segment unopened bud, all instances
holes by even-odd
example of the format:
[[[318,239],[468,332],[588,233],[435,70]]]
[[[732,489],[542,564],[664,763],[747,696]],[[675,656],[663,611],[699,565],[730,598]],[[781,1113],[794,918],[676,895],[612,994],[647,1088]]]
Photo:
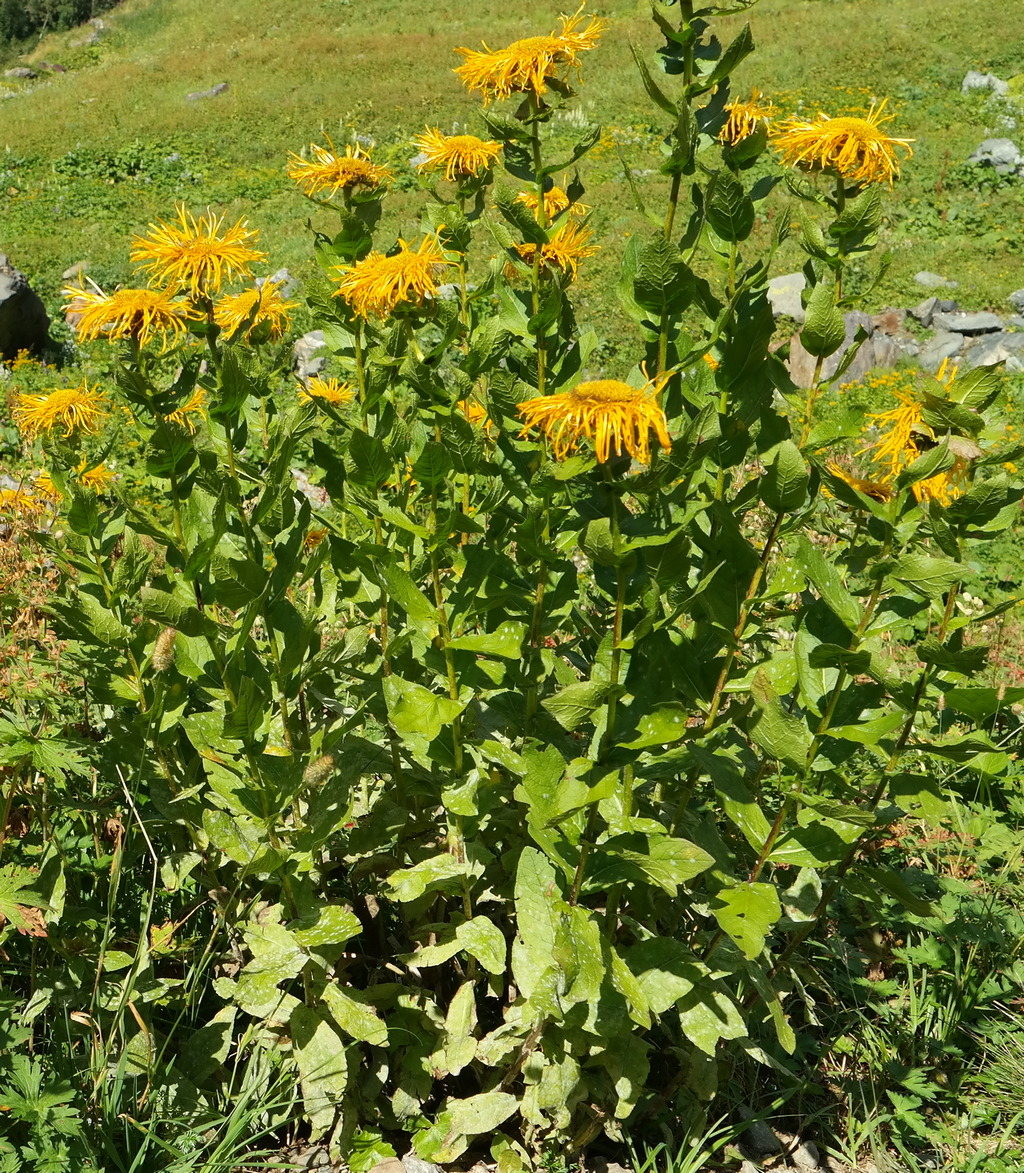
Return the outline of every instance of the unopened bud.
[[[158,636],[152,655],[151,662],[154,670],[161,673],[167,671],[173,663],[174,647],[177,632],[175,628],[167,627],[162,630]]]
[[[334,770],[336,762],[335,754],[328,753],[320,756],[310,763],[304,771],[302,780],[304,785],[310,787],[319,787],[328,779]]]

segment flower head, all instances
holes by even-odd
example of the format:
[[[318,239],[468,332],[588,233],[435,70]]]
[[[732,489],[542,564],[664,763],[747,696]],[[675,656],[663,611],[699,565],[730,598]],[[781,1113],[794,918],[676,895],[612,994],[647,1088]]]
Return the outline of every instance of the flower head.
[[[589,206],[576,202],[571,203],[567,194],[560,186],[553,186],[544,192],[544,208],[546,221],[550,223],[557,216],[567,210],[571,216],[582,217],[590,210]],[[538,195],[535,191],[525,191],[519,193],[516,198],[517,202],[522,203],[536,215],[538,211],[540,202]]]
[[[883,101],[871,109],[866,117],[833,117],[820,113],[810,120],[792,118],[781,124],[772,135],[772,142],[782,155],[785,164],[813,171],[826,171],[837,175],[847,182],[858,184],[881,182],[891,184],[898,175],[900,163],[897,150],[903,150],[909,158],[912,153],[911,140],[894,139],[879,128],[894,116],[883,114],[887,102]]]
[[[372,189],[379,187],[393,176],[388,169],[372,162],[367,154],[358,146],[346,146],[344,154],[339,155],[330,141],[327,148],[311,143],[309,149],[314,159],[308,161],[293,153],[289,157],[288,175],[309,197],[325,191],[332,198],[339,191],[351,192],[359,188]]]
[[[290,323],[289,312],[297,303],[283,299],[280,291],[282,283],[265,282],[241,293],[222,298],[214,308],[214,321],[231,337],[242,335],[246,341],[252,341],[255,335],[264,335],[272,341],[278,341],[284,334]]]
[[[182,205],[178,207],[178,223],[151,223],[149,235],[134,237],[131,258],[157,281],[171,288],[181,288],[197,296],[206,296],[219,290],[225,278],[250,276],[250,263],[267,259],[265,254],[251,247],[258,235],[243,218],[228,228],[222,228],[224,218],[210,212],[196,220]]]
[[[97,492],[103,491],[115,478],[116,474],[102,462],[90,468],[87,461],[81,461],[75,471],[74,478],[81,487]],[[49,472],[43,471],[36,476],[34,484],[37,492],[46,498],[54,499],[60,496]]]
[[[745,102],[736,101],[728,104],[725,108],[728,114],[727,120],[719,134],[719,140],[730,145],[735,145],[754,134],[767,125],[775,113],[775,106],[770,101],[764,100],[759,90],[753,88],[750,98]]]
[[[516,244],[515,248],[520,257],[529,264],[533,264],[539,250],[541,266],[551,270],[559,270],[575,279],[580,261],[599,252],[599,247],[587,244],[592,235],[590,229],[567,221],[553,233],[549,241],[540,246],[531,242]]]
[[[533,398],[517,405],[525,423],[521,435],[525,436],[534,428],[539,428],[550,442],[556,459],[562,459],[574,452],[583,437],[593,442],[598,461],[606,461],[612,455],[628,454],[640,463],[650,463],[650,433],[652,429],[662,449],[668,450],[671,446],[665,415],[656,397],[669,376],[661,375],[639,389],[617,380],[601,380],[581,383],[568,392]]]
[[[299,399],[306,402],[315,402],[319,400],[337,406],[351,402],[354,397],[354,390],[351,384],[340,381],[334,378],[323,378],[316,376],[311,376],[304,384],[300,384]]]
[[[546,92],[550,83],[559,81],[559,70],[579,69],[581,65],[580,54],[595,47],[608,23],[596,17],[584,18],[582,5],[573,16],[561,16],[561,30],[546,36],[536,36],[518,40],[501,50],[458,48],[454,50],[465,59],[454,71],[470,92],[478,92],[486,103],[518,93],[531,93],[540,97]]]
[[[437,129],[429,128],[413,140],[425,157],[418,165],[418,170],[443,170],[445,179],[454,183],[482,175],[490,169],[501,150],[501,142],[484,140],[469,134],[446,136]]]
[[[436,278],[443,267],[455,263],[446,259],[435,236],[426,236],[417,249],[413,249],[403,240],[399,240],[399,252],[389,256],[375,251],[353,265],[342,265],[335,268],[340,278],[335,296],[344,298],[356,315],[365,319],[372,316],[386,318],[399,306],[422,306],[426,299],[436,295],[438,287]]]
[[[196,388],[187,401],[170,413],[163,417],[165,423],[171,424],[183,429],[190,435],[194,435],[197,429],[196,418],[201,419],[205,417],[204,406],[206,394],[202,388]]]
[[[85,340],[96,340],[102,336],[112,341],[133,337],[140,345],[145,345],[156,335],[179,335],[185,331],[189,317],[189,307],[185,303],[174,301],[167,292],[147,289],[122,289],[109,294],[78,287],[67,287],[62,292],[68,300],[65,309],[79,338]]]
[[[52,390],[38,394],[18,394],[13,409],[14,421],[27,436],[34,438],[41,433],[62,429],[66,438],[76,431],[95,433],[106,414],[107,400],[103,394],[89,388],[86,381],[79,387]]]
[[[887,411],[868,414],[868,420],[874,420],[879,433],[876,440],[860,451],[870,453],[871,461],[882,466],[881,481],[888,486],[896,481],[902,471],[914,462],[923,451],[934,446],[937,440],[934,430],[924,421],[922,402],[910,392],[898,389],[894,391],[899,405]],[[957,459],[952,467],[929,478],[913,483],[912,490],[919,503],[934,500],[946,506],[962,493],[962,479],[967,467],[965,462]]]
[[[7,517],[15,517],[30,520],[34,519],[45,507],[45,502],[20,486],[15,488],[0,488],[0,516]]]
[[[826,470],[834,476],[859,492],[872,499],[881,502],[889,501],[893,495],[891,484],[881,481],[873,481],[858,477],[850,472],[836,461],[831,460],[826,463]]]
[[[494,431],[494,425],[485,407],[476,400],[468,399],[459,400],[456,405],[470,424],[479,428],[489,439]]]

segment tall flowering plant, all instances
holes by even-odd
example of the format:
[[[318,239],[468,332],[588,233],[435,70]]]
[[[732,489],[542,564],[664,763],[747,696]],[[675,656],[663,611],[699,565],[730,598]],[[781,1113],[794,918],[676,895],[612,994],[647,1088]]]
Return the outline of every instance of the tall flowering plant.
[[[88,681],[108,757],[128,780],[132,820],[158,848],[165,890],[187,894],[206,926],[203,988],[168,986],[134,1015],[149,1040],[172,1050],[175,1014],[198,1025],[187,1062],[197,1097],[225,1073],[237,1048],[262,1049],[294,1073],[307,1126],[354,1162],[393,1151],[404,1132],[421,1158],[444,1163],[485,1148],[506,1173],[532,1165],[551,1141],[573,1152],[663,1117],[699,1119],[731,1063],[783,1068],[807,1024],[808,948],[839,892],[882,889],[918,908],[921,900],[870,849],[881,830],[929,791],[921,754],[951,756],[986,773],[1006,763],[982,725],[1005,699],[971,681],[985,658],[956,602],[972,551],[1013,523],[1022,494],[993,415],[999,381],[988,371],[921,381],[920,397],[847,430],[815,418],[826,359],[845,345],[843,268],[876,243],[884,196],[910,146],[885,134],[880,106],[866,117],[780,122],[769,99],[731,94],[730,74],[754,49],[748,28],[723,49],[710,27],[718,6],[654,5],[663,47],[636,59],[643,88],[667,121],[661,163],[666,203],[625,246],[619,290],[637,332],[634,361],[598,369],[595,331],[576,322],[573,293],[601,239],[577,172],[595,137],[549,162],[550,128],[607,28],[580,9],[554,31],[497,48],[459,48],[458,77],[482,100],[480,137],[426,128],[417,142],[426,199],[417,236],[393,243],[377,235],[389,174],[360,149],[315,146],[288,173],[338,224],[315,238],[325,291],[316,299],[331,368],[287,388],[277,346],[289,308],[268,284],[225,295],[262,258],[248,225],[186,214],[137,238],[134,255],[158,287],[112,294],[69,290],[81,333],[123,343],[118,388],[57,390],[17,406],[27,439],[43,436],[67,511],[50,547],[68,570],[56,609]],[[798,197],[808,285],[802,344],[818,361],[811,391],[798,395],[772,342],[762,207],[783,179]],[[107,485],[98,494],[75,480],[81,446],[118,395],[129,406],[164,498],[155,516]],[[130,979],[171,980],[158,950],[140,937]]]

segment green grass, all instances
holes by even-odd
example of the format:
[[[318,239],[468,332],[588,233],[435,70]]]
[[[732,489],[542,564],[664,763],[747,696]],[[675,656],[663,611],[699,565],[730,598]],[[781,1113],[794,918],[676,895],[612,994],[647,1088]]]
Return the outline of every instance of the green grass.
[[[95,47],[71,49],[74,32],[46,38],[25,59],[65,62],[67,74],[46,74],[0,106],[0,209],[6,249],[56,307],[61,271],[83,258],[101,283],[128,279],[128,236],[151,219],[171,213],[176,199],[246,215],[262,229],[272,265],[308,272],[309,208],[282,173],[286,154],[323,135],[371,134],[386,161],[406,171],[411,136],[429,122],[447,129],[456,121],[477,129],[477,107],[452,74],[455,45],[496,44],[552,26],[559,7],[553,0],[476,0],[472,5],[430,0],[412,6],[392,0],[364,4],[346,0],[128,0],[106,18],[112,31]],[[763,0],[749,15],[759,49],[739,73],[740,85],[758,85],[786,109],[864,110],[873,98],[891,97],[893,134],[916,139],[915,155],[890,201],[893,268],[870,302],[912,304],[923,295],[912,274],[925,267],[959,279],[963,304],[1005,309],[1005,294],[1024,284],[1024,257],[1016,230],[1024,218],[1024,180],[976,193],[958,166],[991,131],[1003,106],[958,90],[968,68],[992,68],[1006,77],[1024,71],[1024,6],[977,0]],[[624,235],[644,229],[621,178],[621,167],[657,168],[660,127],[639,91],[627,42],[651,48],[651,25],[642,4],[619,0],[593,5],[613,22],[605,42],[589,58],[579,104],[584,116],[608,132],[584,166],[603,250],[581,281],[582,310],[597,310],[611,337],[604,359],[625,343],[612,291]],[[400,190],[389,199],[390,230],[414,217],[420,196]],[[188,103],[184,95],[225,80],[231,89],[215,99]],[[657,174],[638,180],[645,196],[657,207],[662,180]],[[124,172],[124,159],[134,153],[143,164],[135,176]],[[784,272],[796,259],[783,248],[774,267]],[[781,196],[772,215],[785,214]]]

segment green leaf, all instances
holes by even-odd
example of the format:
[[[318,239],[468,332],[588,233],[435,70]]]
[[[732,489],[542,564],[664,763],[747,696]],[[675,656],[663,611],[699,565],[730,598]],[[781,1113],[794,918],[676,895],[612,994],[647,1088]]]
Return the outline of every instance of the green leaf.
[[[304,948],[316,948],[326,945],[340,945],[362,932],[362,925],[355,913],[348,907],[336,904],[325,904],[297,919],[289,926],[299,944]]]
[[[899,558],[890,570],[891,576],[911,587],[926,597],[933,598],[941,596],[964,577],[964,567],[950,559],[933,557],[919,553],[910,553]]]
[[[716,893],[712,911],[721,928],[733,939],[748,960],[754,960],[763,950],[767,933],[781,918],[782,908],[775,886],[767,883],[745,882],[730,888],[725,888]]]
[[[428,441],[413,465],[412,475],[416,481],[428,487],[435,486],[447,477],[453,467],[446,446],[436,441]]]
[[[395,473],[395,466],[378,438],[370,435],[358,428],[351,433],[348,451],[352,466],[352,477],[359,484],[367,488],[376,489],[385,483]]]
[[[778,512],[791,512],[801,507],[806,499],[809,482],[810,470],[799,449],[792,440],[786,439],[766,456],[767,469],[760,482],[760,491],[762,499],[768,507]]]
[[[465,708],[467,702],[453,700],[432,692],[421,685],[393,675],[384,678],[382,686],[390,720],[396,731],[403,740],[420,738],[432,742]]]
[[[360,992],[349,988],[343,989],[338,984],[327,984],[323,991],[323,997],[331,1017],[345,1033],[358,1040],[377,1046],[386,1046],[388,1042],[388,1029],[374,1007],[364,1000],[365,996]]]
[[[513,949],[512,968],[517,985],[526,998],[532,998],[546,980],[549,971],[558,969],[554,957],[563,904],[554,867],[538,850],[528,846],[521,852],[515,880],[515,903],[517,930],[522,947]]]
[[[849,631],[854,632],[859,627],[862,610],[861,606],[845,587],[834,564],[826,560],[820,550],[801,534],[796,551],[796,563],[814,586],[823,601]]]
[[[956,459],[945,441],[928,450],[901,471],[897,479],[897,488],[901,489],[930,478],[953,467]]]
[[[749,732],[753,740],[772,757],[799,770],[804,768],[811,745],[811,735],[804,722],[795,715],[784,710],[765,673],[761,670],[756,673],[751,689],[751,694],[757,707],[757,713],[751,723]]]
[[[172,627],[189,636],[200,636],[204,629],[204,618],[194,603],[175,594],[144,585],[139,595],[140,611],[144,617],[165,627]]]
[[[677,117],[679,112],[677,106],[656,83],[646,62],[636,47],[630,41],[630,50],[639,71],[644,88],[651,100],[664,111],[673,117]]]
[[[800,334],[800,341],[809,354],[817,358],[828,357],[837,351],[845,339],[845,323],[843,315],[836,305],[836,290],[831,282],[823,280],[814,287],[807,302],[805,323]]]
[[[445,1036],[438,1066],[439,1074],[457,1075],[475,1059],[477,1040],[474,1034],[477,1022],[475,996],[475,983],[467,980],[459,987],[449,1005],[445,1020]]]
[[[684,839],[652,834],[627,833],[612,837],[595,848],[586,875],[586,891],[600,891],[617,882],[649,882],[661,888],[674,897],[680,885],[693,879],[715,863],[713,857],[703,849]]]
[[[457,860],[449,853],[441,853],[421,861],[407,868],[397,870],[388,877],[387,882],[397,900],[404,902],[415,900],[430,890],[461,888],[465,878],[473,874],[472,866]]]
[[[316,1131],[325,1131],[331,1126],[338,1108],[343,1101],[348,1081],[348,1064],[345,1050],[337,1033],[318,1011],[299,1004],[292,1011],[289,1021],[293,1052],[298,1068],[304,1108]]]
[[[566,731],[572,731],[590,717],[606,698],[609,688],[608,682],[582,681],[565,687],[542,701],[542,705]]]
[[[755,206],[739,181],[726,172],[718,172],[714,177],[706,204],[707,220],[714,232],[723,240],[729,242],[739,242],[746,240],[753,228],[755,217]]]

